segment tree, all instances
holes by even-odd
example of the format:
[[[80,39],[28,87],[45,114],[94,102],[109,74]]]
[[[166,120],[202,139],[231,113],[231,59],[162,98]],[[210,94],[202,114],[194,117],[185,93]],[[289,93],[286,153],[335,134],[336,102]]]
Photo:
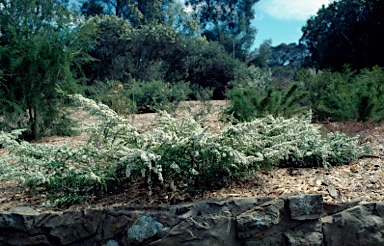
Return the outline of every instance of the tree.
[[[118,17],[128,20],[134,27],[138,27],[142,25],[147,24],[151,22],[162,23],[165,21],[167,11],[174,2],[174,0],[85,0],[81,8],[81,12],[86,15],[109,14],[115,15]]]
[[[61,102],[60,94],[56,90],[59,86],[63,91],[73,92],[77,89],[76,78],[80,72],[78,68],[82,62],[90,60],[86,50],[92,43],[92,35],[95,31],[91,26],[85,25],[75,14],[70,12],[57,0],[38,1],[34,0],[0,0],[0,6],[1,10],[0,15],[1,24],[0,47],[0,64],[3,71],[3,79],[0,85],[0,104],[2,120],[1,125],[2,129],[8,129],[18,127],[24,127],[28,129],[28,134],[33,138],[38,138],[62,122],[65,117],[58,108]]]
[[[199,17],[200,21],[203,25],[204,35],[209,41],[217,41],[224,46],[227,52],[233,54],[234,57],[244,60],[246,53],[253,43],[256,32],[256,29],[251,26],[251,21],[254,17],[253,5],[259,0],[189,0],[185,2],[187,6],[191,6],[195,12]]]
[[[163,24],[151,23],[140,27],[142,28],[135,28],[126,20],[113,15],[104,15],[100,17],[94,17],[91,21],[96,24],[101,31],[97,40],[98,44],[93,46],[90,54],[98,60],[85,65],[85,70],[89,80],[87,84],[91,84],[96,80],[103,81],[107,79],[125,81],[132,78],[141,81],[160,80],[164,78],[168,68],[168,64],[164,61],[173,56],[173,52],[175,47],[175,43],[180,41],[180,35],[171,27]]]
[[[281,44],[277,46],[271,47],[271,52],[268,58],[268,64],[270,67],[285,66],[289,66],[298,69],[300,69],[301,65],[304,63],[305,57],[308,53],[306,48],[303,44],[299,44],[293,43],[289,44],[281,43]]]
[[[90,51],[90,55],[95,58],[95,61],[82,65],[88,80],[86,84],[90,85],[97,81],[103,81],[107,79],[112,80],[125,80],[129,72],[130,61],[127,58],[127,52],[131,51],[132,41],[132,33],[134,29],[128,21],[113,15],[104,15],[100,16],[96,16],[89,21],[98,28],[99,31],[96,39],[97,44],[92,47]]]
[[[305,63],[305,57],[309,54],[305,46],[301,44],[297,45],[296,43],[287,44],[283,43],[279,45],[271,48],[271,52],[268,58],[268,66],[271,68],[274,80],[275,86],[278,88],[283,88],[287,87],[294,78],[295,75],[301,68]]]
[[[99,15],[103,14],[104,9],[102,1],[98,0],[89,0],[84,2],[81,8],[81,13],[88,16],[92,16]]]
[[[335,69],[341,71],[344,64],[350,64],[353,69],[359,69],[376,65],[383,66],[384,62],[382,58],[384,55],[384,49],[381,47],[384,42],[384,38],[382,34],[384,29],[384,5],[382,1],[378,0],[341,0],[339,1],[334,1],[328,5],[328,7],[323,6],[318,12],[316,16],[310,18],[302,29],[303,33],[300,42],[308,46],[310,53],[310,57],[313,65],[320,69],[327,68]]]
[[[264,68],[268,67],[268,60],[271,53],[271,47],[272,41],[273,40],[269,39],[264,41],[262,42],[264,43],[260,44],[259,48],[255,48],[249,55],[249,57],[247,63],[249,65],[254,65],[258,67]]]
[[[128,83],[132,79],[140,82],[145,81],[164,80],[174,83],[186,81],[207,88],[218,88],[217,98],[223,98],[225,89],[229,81],[233,80],[240,75],[235,72],[239,64],[218,42],[209,42],[201,36],[199,26],[193,15],[185,12],[180,4],[175,4],[164,13],[165,18],[163,22],[151,22],[135,27],[129,20],[113,15],[106,15],[95,17],[91,20],[101,30],[97,39],[98,44],[92,47],[91,55],[98,60],[85,65],[85,70],[91,86],[95,81],[117,80]]]

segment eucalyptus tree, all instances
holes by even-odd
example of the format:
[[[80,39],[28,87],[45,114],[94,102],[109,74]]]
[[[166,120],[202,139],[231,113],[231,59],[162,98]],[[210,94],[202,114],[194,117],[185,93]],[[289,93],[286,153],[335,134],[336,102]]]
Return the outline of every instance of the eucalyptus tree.
[[[256,29],[251,26],[251,21],[256,16],[252,6],[260,0],[187,0],[185,5],[191,6],[193,10],[199,17],[200,21],[203,25],[204,35],[209,41],[217,41],[223,45],[228,53],[230,53],[235,57],[244,60],[247,52],[252,45],[256,34]]]
[[[121,18],[126,19],[135,27],[138,27],[145,24],[152,22],[156,22],[161,23],[165,21],[167,11],[171,6],[174,2],[174,0],[84,0],[81,8],[81,12],[86,15],[111,14]]]
[[[38,138],[62,122],[65,115],[60,113],[59,107],[60,103],[60,94],[56,91],[59,86],[63,91],[73,92],[78,88],[77,79],[81,72],[79,68],[82,62],[90,61],[87,51],[93,40],[92,35],[96,32],[93,27],[85,24],[80,17],[69,11],[57,0],[46,0],[42,1],[30,0],[0,0],[0,65],[2,69],[2,80],[0,84],[0,110],[1,120],[0,125],[3,130],[18,127],[26,128],[29,135],[33,138]]]
[[[384,39],[382,34],[384,30],[384,3],[380,0],[341,0],[331,2],[327,7],[323,6],[317,13],[317,15],[310,18],[302,29],[303,35],[300,42],[307,45],[309,50],[313,65],[320,69],[327,68],[342,70],[344,64],[348,63],[355,69],[359,69],[376,65],[384,66],[384,62],[383,58],[384,54],[384,50],[382,46]]]

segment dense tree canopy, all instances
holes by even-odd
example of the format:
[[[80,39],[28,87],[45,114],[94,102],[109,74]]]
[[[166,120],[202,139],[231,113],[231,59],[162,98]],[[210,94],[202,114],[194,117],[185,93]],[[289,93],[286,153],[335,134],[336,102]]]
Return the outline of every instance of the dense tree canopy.
[[[329,68],[340,70],[344,64],[349,64],[355,69],[359,69],[376,65],[384,66],[384,50],[382,46],[384,42],[384,4],[382,0],[341,0],[339,1],[334,1],[326,7],[323,6],[318,12],[316,16],[310,18],[302,29],[303,33],[301,40],[302,43],[307,45],[311,55],[312,66],[313,65],[320,69]]]
[[[152,22],[156,22],[161,23],[165,21],[166,17],[167,11],[171,6],[174,2],[174,0],[85,0],[81,8],[81,12],[87,15],[112,14],[125,19],[129,20],[132,25],[136,27],[145,24]]]
[[[218,88],[224,88],[229,82],[235,78],[235,72],[238,62],[233,58],[232,53],[228,54],[219,42],[209,41],[201,37],[197,23],[191,14],[186,13],[180,5],[175,4],[172,8],[168,9],[167,19],[162,23],[151,22],[139,27],[134,27],[129,20],[113,15],[94,16],[91,20],[100,30],[96,45],[92,47],[90,54],[98,60],[89,63],[84,66],[85,72],[88,79],[88,86],[97,81],[114,80],[124,81],[128,83],[132,79],[136,81],[143,81],[164,80],[175,83],[185,81],[205,87]]]
[[[233,55],[237,58],[244,60],[246,53],[252,45],[256,34],[256,29],[251,26],[251,20],[254,19],[255,14],[252,6],[260,0],[187,0],[186,5],[191,6],[197,15],[198,15],[203,26],[205,37],[210,41],[217,41],[223,45],[228,53],[234,53]]]

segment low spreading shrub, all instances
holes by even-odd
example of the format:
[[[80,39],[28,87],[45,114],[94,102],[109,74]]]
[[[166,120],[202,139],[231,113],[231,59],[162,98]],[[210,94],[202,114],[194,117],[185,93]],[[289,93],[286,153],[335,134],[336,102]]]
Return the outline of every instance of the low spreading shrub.
[[[101,124],[87,128],[91,133],[88,144],[77,146],[62,145],[58,146],[35,144],[17,140],[20,131],[0,134],[0,144],[11,153],[0,161],[0,179],[12,179],[48,193],[56,203],[72,203],[98,193],[108,191],[125,182],[134,182],[140,179],[146,180],[150,195],[154,186],[175,190],[187,188],[191,191],[202,191],[209,188],[213,182],[230,181],[248,175],[253,175],[255,170],[279,166],[320,167],[326,168],[348,162],[356,158],[362,151],[356,138],[351,138],[339,133],[324,134],[311,124],[311,115],[291,119],[269,116],[244,123],[229,125],[219,133],[214,133],[205,128],[191,116],[187,114],[181,119],[175,119],[164,111],[160,112],[162,124],[140,135],[129,122],[105,105],[78,95],[72,95],[72,101],[100,119]]]

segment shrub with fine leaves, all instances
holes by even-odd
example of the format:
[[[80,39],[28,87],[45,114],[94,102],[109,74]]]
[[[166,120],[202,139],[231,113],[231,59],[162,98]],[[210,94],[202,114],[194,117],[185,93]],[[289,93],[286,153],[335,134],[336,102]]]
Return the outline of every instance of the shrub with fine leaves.
[[[126,120],[104,105],[74,94],[71,99],[101,120],[101,125],[91,126],[85,130],[92,132],[88,144],[72,147],[66,145],[56,146],[32,144],[16,140],[18,132],[0,134],[0,144],[12,153],[0,161],[0,179],[15,179],[37,187],[41,187],[53,194],[59,194],[62,202],[67,197],[73,203],[73,197],[84,196],[111,189],[124,182],[133,182],[139,179],[146,179],[150,195],[153,187],[177,189],[187,186],[190,191],[202,191],[209,188],[213,182],[230,181],[246,175],[254,174],[255,169],[277,166],[324,167],[346,163],[356,158],[361,152],[356,138],[350,138],[345,135],[337,133],[324,134],[310,123],[311,114],[298,118],[287,119],[271,116],[235,125],[229,125],[219,133],[214,133],[205,128],[190,115],[175,119],[166,112],[160,112],[161,118],[160,125],[141,134]]]

